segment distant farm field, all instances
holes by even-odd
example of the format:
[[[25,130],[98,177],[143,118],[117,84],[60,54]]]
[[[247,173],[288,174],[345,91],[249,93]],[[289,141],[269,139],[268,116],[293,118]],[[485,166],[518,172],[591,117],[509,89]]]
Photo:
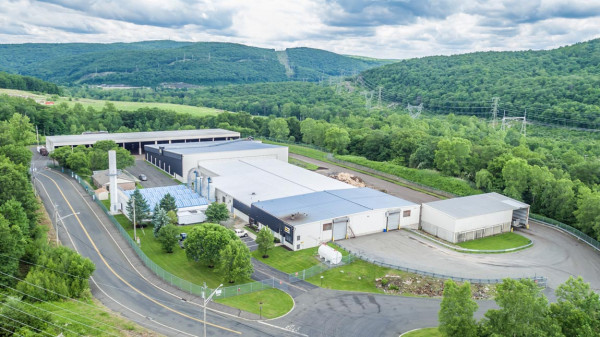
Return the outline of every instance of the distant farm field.
[[[59,97],[57,100],[50,95],[44,94],[38,94],[26,91],[7,89],[0,89],[0,94],[6,94],[10,96],[17,96],[31,98],[37,101],[53,101],[55,104],[66,103],[70,106],[79,103],[86,107],[90,106],[97,110],[101,110],[107,102],[113,103],[118,110],[132,111],[142,108],[159,108],[165,110],[171,110],[180,113],[188,113],[195,116],[215,115],[223,111],[221,110],[212,108],[191,106],[185,105],[165,103],[141,102],[112,101],[98,100],[83,98],[79,98]]]

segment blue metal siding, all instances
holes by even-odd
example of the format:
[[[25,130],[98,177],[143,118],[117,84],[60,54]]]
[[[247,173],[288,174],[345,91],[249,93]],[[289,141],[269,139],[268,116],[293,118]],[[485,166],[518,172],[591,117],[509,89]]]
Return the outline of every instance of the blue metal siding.
[[[259,208],[252,205],[250,211],[250,217],[256,221],[268,227],[273,231],[285,237],[285,241],[293,244],[294,227],[290,226],[280,219],[270,214]]]

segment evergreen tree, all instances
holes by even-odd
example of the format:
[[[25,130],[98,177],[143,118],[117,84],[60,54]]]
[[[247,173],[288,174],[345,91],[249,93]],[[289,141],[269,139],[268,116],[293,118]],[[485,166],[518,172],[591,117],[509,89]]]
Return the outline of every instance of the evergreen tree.
[[[159,206],[160,204],[160,208],[164,209],[166,212],[173,211],[177,212],[177,208],[175,199],[171,194],[167,193],[160,201]]]
[[[152,220],[153,228],[153,233],[155,237],[158,237],[160,232],[161,228],[167,225],[169,225],[170,221],[166,211],[162,208],[158,208],[158,210],[154,215]]]
[[[128,214],[129,220],[130,218],[133,223],[134,219],[137,226],[138,226],[149,217],[150,210],[149,206],[147,202],[138,189],[136,189],[130,197],[127,203],[126,210]],[[135,220],[134,217],[134,205],[135,207]]]

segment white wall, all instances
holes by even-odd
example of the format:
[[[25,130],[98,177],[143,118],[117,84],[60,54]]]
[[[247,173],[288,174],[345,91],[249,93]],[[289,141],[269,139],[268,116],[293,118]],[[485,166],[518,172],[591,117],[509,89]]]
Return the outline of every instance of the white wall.
[[[455,232],[462,232],[491,227],[505,223],[510,223],[512,219],[512,210],[503,211],[476,216],[462,219],[456,219]]]
[[[410,206],[402,207],[402,212],[400,218],[400,228],[407,228],[418,229],[420,218],[421,206],[419,205],[413,205],[415,206]],[[404,211],[408,211],[406,210],[411,210],[411,215],[407,217],[404,217]]]
[[[432,224],[450,232],[456,232],[455,227],[455,219],[444,213],[426,204],[423,204],[421,210],[421,222],[426,222]]]
[[[373,210],[350,215],[347,217],[349,218],[348,225],[352,230],[348,229],[347,232],[347,237],[352,237],[352,232],[356,236],[358,236],[381,232],[387,227],[387,218],[386,213],[387,209],[381,209],[379,210]]]

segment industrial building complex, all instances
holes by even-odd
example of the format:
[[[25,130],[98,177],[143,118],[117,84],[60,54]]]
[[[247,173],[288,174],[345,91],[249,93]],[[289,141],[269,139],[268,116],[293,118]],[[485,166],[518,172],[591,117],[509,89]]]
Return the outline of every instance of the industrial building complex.
[[[510,231],[511,226],[527,225],[530,206],[496,193],[444,200],[419,205],[369,188],[358,188],[322,175],[287,163],[289,148],[243,139],[239,140],[184,144],[145,145],[146,160],[185,183],[206,200],[225,203],[231,213],[245,221],[268,227],[281,242],[290,249],[297,250],[316,246],[325,242],[403,228],[421,229],[450,242],[459,242]]]
[[[47,136],[47,148],[51,151],[60,146],[92,145],[98,140],[112,140],[136,154],[145,153],[145,161],[180,181],[181,185],[140,189],[141,193],[152,209],[168,192],[177,202],[179,224],[188,224],[206,221],[204,213],[210,202],[224,203],[232,214],[247,223],[270,228],[276,237],[289,249],[297,250],[318,246],[325,242],[405,228],[420,229],[449,242],[456,243],[510,231],[513,226],[528,226],[529,205],[496,193],[491,193],[424,203],[422,206],[379,191],[364,187],[359,188],[320,174],[288,163],[288,148],[247,139],[240,139],[240,133],[219,129],[170,131],[112,134],[105,133],[70,136]],[[106,189],[118,190],[118,201],[111,196],[111,212],[126,212],[126,205],[133,192],[124,187],[136,186],[134,180],[120,186],[114,151],[109,151],[109,171],[96,174],[95,179],[106,195]]]

